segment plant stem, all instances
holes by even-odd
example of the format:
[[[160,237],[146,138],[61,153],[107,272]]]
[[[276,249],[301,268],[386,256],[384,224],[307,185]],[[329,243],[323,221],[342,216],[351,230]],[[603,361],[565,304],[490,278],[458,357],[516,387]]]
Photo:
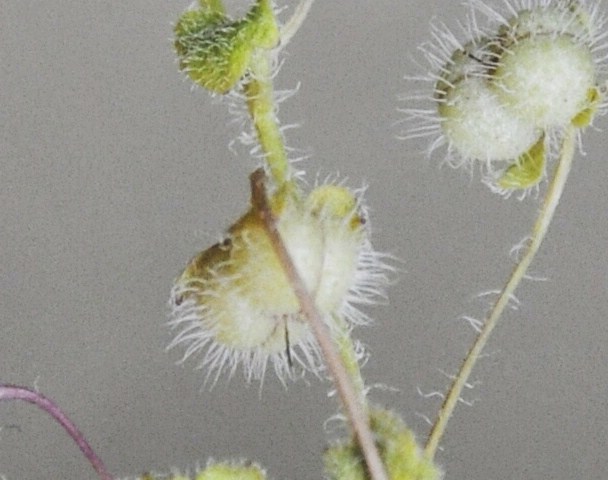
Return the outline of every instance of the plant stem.
[[[290,19],[285,24],[281,29],[280,37],[281,39],[280,44],[280,48],[284,48],[294,36],[301,26],[306,18],[314,0],[301,0]]]
[[[348,327],[341,319],[337,319],[337,348],[328,329],[316,307],[314,300],[306,288],[282,240],[276,225],[276,220],[268,204],[265,182],[266,176],[262,168],[252,173],[251,177],[252,203],[262,219],[268,236],[304,313],[307,318],[327,364],[364,457],[372,480],[388,480],[386,473],[369,426],[363,381],[361,377],[353,343],[348,334]],[[251,63],[251,79],[243,86],[247,103],[270,174],[277,189],[288,181],[289,165],[276,115],[271,77],[271,61],[268,51],[257,51]],[[303,23],[314,0],[302,0],[293,15],[281,31],[281,48],[287,44]]]
[[[252,203],[263,221],[267,234],[274,249],[319,345],[332,376],[350,422],[355,436],[363,453],[370,476],[374,480],[388,480],[386,473],[369,426],[366,410],[350,379],[349,374],[336,349],[329,331],[316,307],[314,300],[306,288],[284,244],[276,225],[276,220],[268,204],[265,185],[265,174],[261,168],[251,174]]]
[[[72,421],[62,411],[54,402],[43,395],[26,387],[11,385],[0,385],[0,401],[5,400],[21,400],[36,405],[52,417],[59,423],[75,442],[102,480],[113,480],[113,476],[109,474],[103,463],[90,446],[83,435]]]
[[[359,397],[362,405],[367,409],[365,397],[365,385],[362,377],[358,359],[357,358],[355,346],[352,340],[348,326],[343,317],[334,314],[333,318],[335,329],[334,337],[336,346],[342,363],[345,368],[351,383]]]
[[[462,365],[449,390],[430,433],[425,449],[425,454],[429,459],[433,459],[448,422],[454,410],[474,366],[508,302],[523,278],[528,268],[544,239],[562,194],[571,167],[574,154],[576,130],[573,126],[569,126],[564,132],[558,165],[533,228],[528,249],[520,261],[515,267],[474,343],[468,353]]]
[[[251,63],[251,79],[245,83],[243,87],[250,115],[255,127],[261,147],[265,155],[265,160],[269,168],[271,176],[277,187],[283,185],[288,178],[289,164],[285,150],[282,135],[278,126],[273,95],[273,89],[271,77],[271,63],[269,53],[263,50],[257,50]]]

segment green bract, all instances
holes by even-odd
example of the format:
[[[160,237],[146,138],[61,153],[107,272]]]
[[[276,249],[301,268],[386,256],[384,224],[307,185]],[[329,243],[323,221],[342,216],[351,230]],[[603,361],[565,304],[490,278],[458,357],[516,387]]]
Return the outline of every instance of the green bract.
[[[500,177],[497,184],[501,188],[509,190],[516,189],[526,189],[538,184],[542,178],[545,170],[545,140],[544,134],[532,148],[518,158],[518,160],[506,169]]]

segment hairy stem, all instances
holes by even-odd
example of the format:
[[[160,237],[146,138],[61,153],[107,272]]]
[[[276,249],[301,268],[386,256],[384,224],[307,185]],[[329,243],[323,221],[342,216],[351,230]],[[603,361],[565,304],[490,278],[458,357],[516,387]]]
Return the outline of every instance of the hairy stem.
[[[574,154],[576,130],[572,125],[565,130],[561,147],[560,156],[557,168],[532,231],[530,242],[525,254],[515,267],[474,343],[468,353],[461,367],[450,388],[431,431],[425,447],[425,454],[429,459],[433,459],[448,422],[453,412],[471,373],[487,341],[498,322],[501,315],[522,279],[545,237],[554,214],[561,197],[571,167]]]
[[[267,234],[275,251],[320,347],[341,399],[355,436],[363,453],[370,476],[374,480],[388,480],[385,470],[374,441],[373,435],[370,429],[365,406],[352,383],[346,368],[340,357],[329,331],[316,307],[314,300],[306,288],[282,240],[273,214],[268,204],[265,185],[265,175],[262,169],[255,171],[251,176],[252,202],[264,223]]]
[[[357,358],[356,349],[350,334],[349,328],[342,316],[334,315],[333,319],[336,331],[335,336],[335,342],[338,353],[356,393],[359,396],[361,404],[366,408],[365,391],[365,385],[362,377],[358,359]]]
[[[290,19],[285,24],[281,29],[280,39],[280,48],[284,48],[294,36],[301,26],[306,18],[314,0],[301,0]]]
[[[97,473],[100,479],[105,480],[113,480],[113,476],[109,473],[101,460],[95,453],[83,435],[76,426],[58,406],[54,402],[43,395],[35,391],[25,387],[12,385],[0,385],[0,401],[5,400],[21,400],[36,405],[52,417],[59,423],[75,442]]]
[[[288,178],[289,164],[284,146],[283,139],[277,121],[273,93],[273,89],[271,77],[271,62],[268,52],[260,50],[254,53],[254,58],[251,65],[251,79],[245,83],[244,88],[248,109],[256,130],[261,147],[265,155],[265,160],[269,168],[272,178],[277,186],[283,185]]]

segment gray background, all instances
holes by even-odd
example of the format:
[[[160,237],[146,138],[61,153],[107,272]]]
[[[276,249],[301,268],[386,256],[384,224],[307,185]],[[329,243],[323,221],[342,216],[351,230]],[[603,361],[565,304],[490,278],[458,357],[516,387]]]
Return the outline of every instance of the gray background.
[[[0,381],[36,386],[70,413],[114,473],[125,477],[150,469],[190,468],[211,458],[241,457],[261,461],[274,479],[320,479],[320,455],[326,442],[322,423],[337,411],[326,381],[299,382],[285,390],[270,373],[260,394],[257,384],[245,386],[240,376],[201,392],[202,373],[174,365],[180,353],[163,351],[171,336],[164,325],[170,283],[191,256],[211,243],[244,210],[248,197],[247,174],[256,166],[241,147],[237,157],[226,148],[238,133],[225,109],[200,90],[193,91],[178,73],[170,41],[172,24],[189,1],[132,0],[128,2],[0,0],[0,117],[1,121],[0,212]],[[411,57],[419,44],[429,38],[428,23],[433,15],[453,26],[465,16],[457,1],[316,2],[306,23],[287,50],[276,88],[301,87],[298,95],[281,105],[282,123],[301,123],[301,128],[288,131],[288,144],[313,154],[305,165],[311,179],[338,171],[355,187],[368,182],[375,247],[402,258],[400,281],[390,289],[390,305],[373,308],[374,325],[355,331],[373,355],[363,371],[368,381],[399,389],[372,391],[372,398],[398,410],[422,439],[429,430],[421,415],[434,416],[440,401],[417,393],[443,389],[474,336],[459,314],[481,315],[485,307],[474,294],[501,286],[513,266],[507,251],[528,232],[539,204],[534,199],[504,201],[464,173],[440,167],[441,152],[429,161],[422,153],[427,142],[396,142],[397,96],[411,88],[401,77],[413,73]],[[438,458],[451,479],[606,479],[608,471],[605,455],[608,426],[606,353],[608,306],[605,135],[591,128],[584,137],[586,156],[578,158],[550,234],[532,269],[551,280],[525,283],[519,293],[522,309],[505,317],[473,377],[483,383],[466,395],[475,405],[457,409]],[[68,437],[42,413],[28,405],[0,405],[0,471],[10,479],[93,478],[92,472]]]

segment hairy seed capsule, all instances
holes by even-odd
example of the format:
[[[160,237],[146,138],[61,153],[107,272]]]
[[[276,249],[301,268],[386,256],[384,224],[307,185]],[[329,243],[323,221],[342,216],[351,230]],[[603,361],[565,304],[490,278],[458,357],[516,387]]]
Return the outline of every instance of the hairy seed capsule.
[[[321,364],[315,340],[301,311],[299,302],[276,254],[258,211],[253,207],[229,229],[225,241],[211,247],[193,258],[176,282],[171,297],[171,326],[181,329],[171,345],[186,344],[185,359],[197,351],[206,350],[201,365],[218,375],[225,366],[232,372],[242,362],[247,377],[261,378],[269,359],[280,377],[292,375],[289,364],[293,360],[305,369],[316,370]],[[326,185],[313,190],[304,200],[288,189],[280,191],[269,199],[280,235],[307,290],[312,294],[318,309],[330,326],[334,314],[355,322],[366,317],[349,304],[370,301],[370,294],[379,293],[385,278],[381,271],[385,266],[373,255],[357,200],[349,190],[342,186]]]
[[[588,47],[568,36],[552,36],[540,37],[536,36],[524,39],[511,46],[501,57],[493,77],[494,90],[504,105],[517,116],[543,129],[566,126],[580,112],[589,107],[588,99],[589,91],[594,88],[596,80],[594,60]]]
[[[541,131],[531,123],[511,114],[500,102],[496,94],[488,85],[485,79],[478,77],[470,77],[462,80],[448,91],[443,102],[437,105],[442,128],[452,147],[465,158],[487,161],[511,161],[526,152],[540,137]]]

